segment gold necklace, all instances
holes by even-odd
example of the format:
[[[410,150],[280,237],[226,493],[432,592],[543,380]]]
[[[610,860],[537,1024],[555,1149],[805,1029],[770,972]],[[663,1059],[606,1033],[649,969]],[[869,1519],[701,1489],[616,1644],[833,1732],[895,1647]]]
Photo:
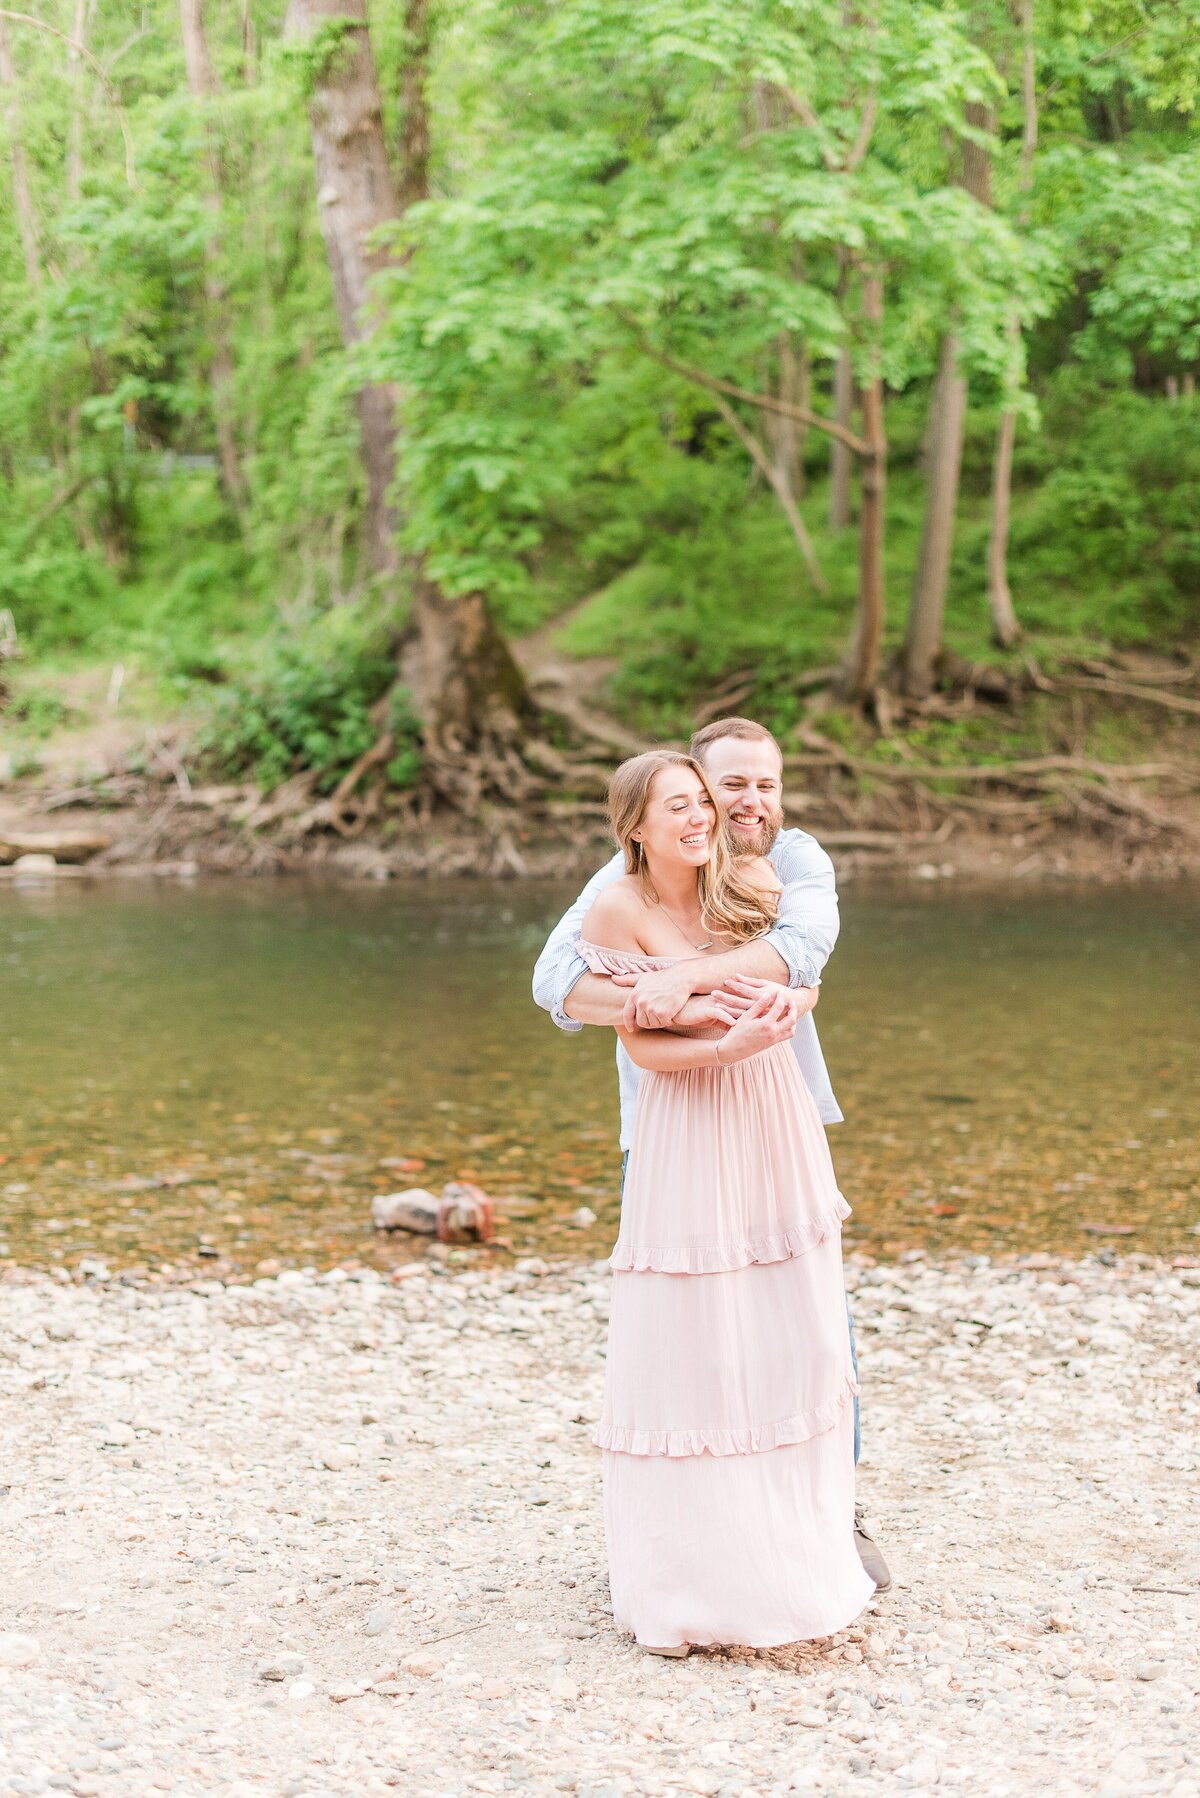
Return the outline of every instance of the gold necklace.
[[[702,943],[697,944],[691,939],[690,931],[683,926],[660,898],[658,902],[665,914],[680,934],[692,949],[698,952],[703,952],[713,947],[713,940],[711,936]],[[699,922],[703,922],[702,913]]]

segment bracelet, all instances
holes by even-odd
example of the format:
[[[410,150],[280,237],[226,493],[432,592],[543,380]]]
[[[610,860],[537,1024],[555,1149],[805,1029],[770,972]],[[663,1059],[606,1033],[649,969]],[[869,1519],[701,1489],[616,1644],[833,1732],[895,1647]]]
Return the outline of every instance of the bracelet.
[[[714,1044],[715,1060],[716,1067],[723,1067],[728,1064],[722,1063],[720,1057],[720,1051],[724,1038],[718,1038]]]

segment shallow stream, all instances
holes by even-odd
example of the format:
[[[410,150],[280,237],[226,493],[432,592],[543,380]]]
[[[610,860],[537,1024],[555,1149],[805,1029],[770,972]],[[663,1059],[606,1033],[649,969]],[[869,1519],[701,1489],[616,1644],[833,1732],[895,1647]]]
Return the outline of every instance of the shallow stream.
[[[606,1252],[614,1230],[619,1178],[612,1040],[597,1030],[565,1038],[530,1002],[530,966],[569,892],[540,884],[383,886],[133,881],[0,889],[0,1260],[74,1265],[89,1255],[116,1265],[254,1271],[354,1257],[381,1266],[413,1253],[413,1239],[377,1238],[368,1221],[371,1194],[466,1176],[502,1199],[502,1234],[515,1250]],[[912,885],[846,887],[843,934],[824,984],[817,1022],[847,1123],[830,1132],[842,1186],[854,1209],[847,1244],[888,1255],[910,1247],[1008,1252],[1130,1249],[1200,1255],[1200,1100],[1196,1077],[1200,1008],[1195,895],[1191,891],[987,892]],[[582,1230],[568,1220],[585,1205],[600,1221]]]

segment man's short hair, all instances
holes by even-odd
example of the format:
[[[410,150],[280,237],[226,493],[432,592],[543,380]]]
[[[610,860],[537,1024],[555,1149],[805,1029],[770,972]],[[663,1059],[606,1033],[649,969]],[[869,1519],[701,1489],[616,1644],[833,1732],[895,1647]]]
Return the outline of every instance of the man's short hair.
[[[764,741],[771,743],[783,761],[783,752],[777,740],[770,731],[756,721],[743,717],[735,716],[716,720],[704,726],[693,735],[689,747],[689,753],[695,759],[703,763],[707,751],[715,742],[727,738]]]

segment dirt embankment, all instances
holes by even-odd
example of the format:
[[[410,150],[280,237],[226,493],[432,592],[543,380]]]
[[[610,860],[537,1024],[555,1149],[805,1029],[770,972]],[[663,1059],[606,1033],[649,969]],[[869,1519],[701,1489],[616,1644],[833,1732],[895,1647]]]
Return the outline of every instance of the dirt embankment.
[[[831,851],[844,878],[878,869],[926,879],[1131,881],[1200,874],[1200,704],[1191,667],[1144,657],[1129,667],[1084,663],[1050,681],[1031,663],[1031,680],[999,707],[972,689],[912,705],[879,697],[875,721],[847,743],[847,720],[812,706],[786,739],[787,821],[809,830]],[[368,755],[327,793],[308,771],[268,793],[250,782],[215,782],[189,756],[187,733],[106,714],[104,696],[79,678],[69,694],[76,724],[39,745],[35,771],[20,775],[22,755],[0,751],[0,877],[23,855],[48,855],[75,871],[271,873],[324,871],[348,876],[577,876],[608,852],[603,798],[607,773],[622,756],[648,744],[596,709],[592,693],[570,691],[560,661],[536,668],[538,698],[583,748],[532,745],[516,803],[481,800],[473,816],[440,807],[427,793],[389,791],[382,767]],[[712,695],[703,716],[736,709],[746,698],[743,682]]]
[[[598,802],[575,806],[558,818],[497,810],[482,820],[437,813],[422,822],[380,822],[361,829],[296,832],[288,807],[248,786],[182,785],[169,775],[164,779],[119,777],[72,789],[25,781],[0,787],[0,878],[212,873],[254,875],[321,872],[346,877],[385,879],[398,876],[575,877],[588,874],[612,851]],[[831,853],[843,878],[879,871],[922,879],[1125,882],[1200,876],[1200,807],[1184,801],[1158,804],[1153,819],[1120,815],[1006,819],[944,813],[936,826],[918,794],[886,793],[886,808],[868,794],[853,809],[808,791],[788,802],[787,821],[812,832]],[[25,858],[55,856],[56,866]]]

